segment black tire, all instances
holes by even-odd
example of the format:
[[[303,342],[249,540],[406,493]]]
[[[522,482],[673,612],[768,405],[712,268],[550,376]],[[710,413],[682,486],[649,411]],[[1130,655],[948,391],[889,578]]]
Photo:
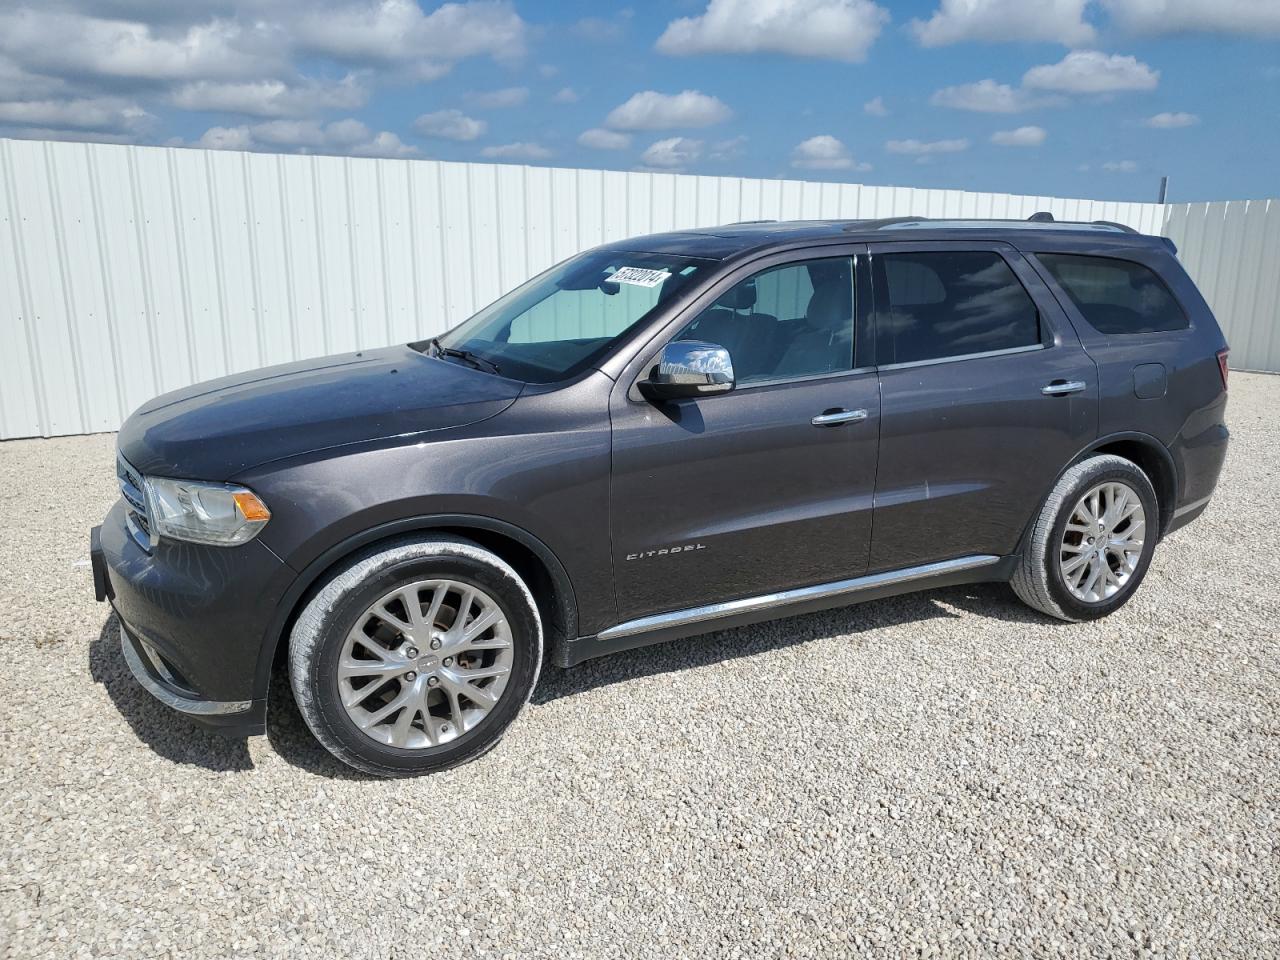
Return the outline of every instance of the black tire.
[[[292,690],[304,720],[319,742],[339,760],[366,773],[389,778],[428,774],[474,760],[495,746],[520,712],[534,689],[542,661],[543,634],[536,604],[526,584],[505,561],[477,544],[457,537],[434,536],[429,539],[405,538],[376,546],[352,558],[318,590],[298,617],[290,637],[289,668]],[[446,578],[479,587],[497,603],[510,627],[513,660],[505,688],[486,716],[473,728],[440,746],[405,749],[378,742],[359,728],[343,706],[339,695],[338,663],[345,640],[369,606],[397,587],[432,578]]]
[[[1092,620],[1109,615],[1129,600],[1146,574],[1158,539],[1159,509],[1155,492],[1147,475],[1133,462],[1114,455],[1098,455],[1076,464],[1065,472],[1045,501],[1026,542],[1011,583],[1016,594],[1027,605],[1057,619],[1072,622]],[[1099,601],[1087,602],[1072,594],[1062,574],[1060,559],[1064,534],[1072,512],[1080,498],[1093,487],[1107,481],[1120,481],[1137,493],[1147,519],[1141,554],[1132,574],[1115,595]]]

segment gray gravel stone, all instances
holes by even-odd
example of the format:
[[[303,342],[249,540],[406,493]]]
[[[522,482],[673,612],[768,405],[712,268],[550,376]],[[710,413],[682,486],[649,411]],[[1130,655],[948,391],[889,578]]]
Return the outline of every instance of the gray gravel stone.
[[[1162,545],[1136,599],[1099,624],[1063,625],[1028,611],[1002,586],[945,589],[690,640],[545,674],[525,715],[496,750],[469,766],[419,781],[366,780],[332,760],[308,735],[280,683],[268,737],[239,743],[208,735],[154,703],[128,676],[106,608],[93,602],[86,533],[113,501],[112,436],[0,443],[0,649],[0,949],[6,957],[173,956],[423,957],[913,956],[1274,957],[1280,954],[1280,594],[1280,378],[1232,374],[1233,448],[1219,493],[1206,516]]]

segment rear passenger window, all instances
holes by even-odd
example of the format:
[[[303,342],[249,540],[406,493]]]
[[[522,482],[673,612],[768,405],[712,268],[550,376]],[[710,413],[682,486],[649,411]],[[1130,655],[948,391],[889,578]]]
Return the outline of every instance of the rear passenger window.
[[[915,362],[1039,345],[1041,341],[1038,308],[1001,255],[988,251],[942,251],[876,254],[873,258],[876,293],[876,350],[879,364]]]
[[[1120,335],[1179,330],[1188,328],[1188,319],[1167,287],[1152,270],[1136,262],[1111,258],[1041,253],[1036,256],[1051,273],[1090,325],[1103,334]]]

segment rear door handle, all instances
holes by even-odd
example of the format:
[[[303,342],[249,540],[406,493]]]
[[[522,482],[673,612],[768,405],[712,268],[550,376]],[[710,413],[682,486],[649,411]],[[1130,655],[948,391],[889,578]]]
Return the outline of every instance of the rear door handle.
[[[1055,380],[1042,388],[1042,394],[1048,396],[1056,396],[1067,395],[1082,392],[1087,389],[1087,384],[1083,381],[1069,381]]]
[[[868,414],[866,409],[848,410],[841,409],[825,412],[812,418],[811,425],[822,427],[851,422],[858,422],[867,419]]]

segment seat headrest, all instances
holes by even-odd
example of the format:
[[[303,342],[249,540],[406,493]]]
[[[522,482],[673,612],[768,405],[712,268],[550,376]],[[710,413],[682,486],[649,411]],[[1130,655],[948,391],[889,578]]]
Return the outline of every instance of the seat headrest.
[[[754,277],[738,284],[717,300],[715,305],[721,307],[733,310],[748,310],[755,306],[757,299],[757,292]]]

